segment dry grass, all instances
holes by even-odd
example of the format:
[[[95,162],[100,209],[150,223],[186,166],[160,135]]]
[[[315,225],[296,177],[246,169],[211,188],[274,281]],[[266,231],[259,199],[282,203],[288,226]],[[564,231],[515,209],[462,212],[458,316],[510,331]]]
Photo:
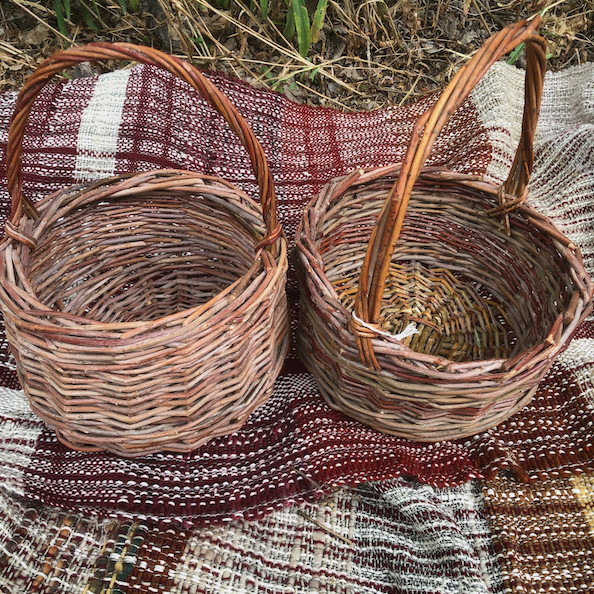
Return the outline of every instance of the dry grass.
[[[23,0],[1,1],[0,70],[1,90],[16,90],[35,65],[61,47],[93,41],[126,41],[155,46],[168,52],[184,56],[203,68],[219,70],[257,85],[280,91],[297,101],[349,110],[369,109],[416,100],[421,96],[445,85],[459,67],[491,33],[520,18],[529,17],[548,7],[541,30],[549,42],[549,68],[556,70],[594,60],[594,0],[542,1],[513,0],[507,3],[488,0],[361,0],[329,1],[325,25],[320,40],[312,46],[307,59],[300,56],[294,43],[287,41],[280,30],[286,11],[286,0],[270,0],[269,19],[263,20],[258,2],[245,3],[240,0],[230,0],[229,9],[223,10],[205,0],[144,0],[138,9],[124,14],[118,2],[111,0],[102,3],[96,32],[89,28],[74,11],[66,36],[59,32],[51,0],[45,4]],[[96,72],[117,67],[109,64],[95,67]]]

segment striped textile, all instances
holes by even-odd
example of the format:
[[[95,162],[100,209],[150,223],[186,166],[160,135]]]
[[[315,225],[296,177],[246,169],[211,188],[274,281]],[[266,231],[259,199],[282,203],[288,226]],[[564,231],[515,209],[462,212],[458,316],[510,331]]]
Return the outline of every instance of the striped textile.
[[[385,486],[372,483],[358,490],[343,488],[328,494],[322,501],[284,508],[256,521],[239,520],[218,526],[191,530],[176,526],[162,527],[142,517],[129,522],[91,519],[45,506],[29,508],[22,498],[10,498],[1,491],[0,534],[0,588],[19,587],[21,592],[100,593],[131,593],[180,594],[184,593],[227,594],[242,592],[368,594],[379,592],[482,594],[496,591],[503,579],[492,546],[492,538],[484,516],[481,489],[476,480],[460,487],[436,489],[409,479],[398,479]]]
[[[588,475],[525,484],[508,477],[439,489],[405,478],[334,490],[319,502],[289,506],[252,521],[236,520],[222,525],[190,529],[177,525],[157,524],[140,515],[130,520],[100,519],[37,504],[0,489],[0,591],[16,593],[112,594],[153,592],[157,594],[318,593],[479,594],[486,593],[590,592],[594,586],[593,483]]]
[[[594,323],[589,320],[553,367],[530,405],[501,425],[471,439],[426,445],[379,434],[329,409],[292,351],[271,399],[252,415],[242,430],[186,455],[160,454],[134,460],[68,451],[28,409],[2,334],[0,348],[0,590],[12,592],[281,592],[586,592],[592,590],[592,468],[594,435],[592,365],[594,358]],[[158,167],[190,168],[226,178],[254,196],[257,188],[242,148],[216,115],[181,83],[151,67],[135,67],[127,72],[65,82],[45,89],[34,109],[24,144],[25,189],[34,199],[65,185],[112,174]],[[414,120],[435,98],[430,96],[416,105],[355,114],[296,105],[282,97],[212,74],[254,129],[268,156],[278,192],[280,218],[291,242],[303,205],[329,179],[357,168],[400,161]],[[546,77],[531,198],[582,248],[588,269],[594,272],[594,133],[594,64],[588,64]],[[522,102],[522,73],[497,63],[442,133],[430,162],[500,181],[505,178],[518,137]],[[15,94],[0,94],[0,151],[4,152]],[[9,202],[4,181],[0,181],[0,212],[5,218]],[[297,287],[292,277],[287,291],[296,313]]]

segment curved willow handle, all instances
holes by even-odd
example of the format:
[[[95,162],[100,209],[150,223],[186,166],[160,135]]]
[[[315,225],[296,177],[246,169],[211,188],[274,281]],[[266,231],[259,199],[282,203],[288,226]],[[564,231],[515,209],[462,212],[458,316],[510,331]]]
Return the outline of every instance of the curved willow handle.
[[[7,170],[8,188],[12,202],[10,221],[13,225],[18,222],[24,205],[34,212],[34,207],[22,194],[22,174],[21,169],[22,143],[26,125],[33,103],[46,83],[56,74],[80,62],[118,59],[139,62],[158,67],[174,74],[192,86],[227,122],[248,152],[259,187],[261,201],[266,230],[266,234],[259,246],[274,245],[282,233],[281,228],[277,221],[275,192],[272,178],[263,149],[250,128],[226,96],[211,82],[194,67],[182,60],[151,48],[125,43],[92,43],[84,46],[72,48],[58,52],[43,62],[28,79],[18,97],[12,122],[9,131],[7,150]]]
[[[523,21],[507,27],[487,40],[468,63],[461,68],[445,89],[437,102],[416,121],[398,179],[388,195],[370,239],[365,259],[361,270],[355,304],[355,314],[366,323],[375,323],[379,317],[386,280],[393,253],[399,237],[412,189],[436,139],[454,111],[461,105],[494,62],[521,43],[526,43],[527,59],[525,93],[525,103],[520,143],[508,178],[500,190],[500,205],[489,214],[502,214],[507,217],[507,212],[522,203],[527,193],[527,186],[533,167],[533,140],[539,113],[546,64],[545,41],[535,33],[541,21],[541,17],[536,17],[530,22]],[[360,336],[358,340],[362,361],[369,367],[379,368],[369,337]],[[514,195],[510,201],[505,200],[510,194]]]

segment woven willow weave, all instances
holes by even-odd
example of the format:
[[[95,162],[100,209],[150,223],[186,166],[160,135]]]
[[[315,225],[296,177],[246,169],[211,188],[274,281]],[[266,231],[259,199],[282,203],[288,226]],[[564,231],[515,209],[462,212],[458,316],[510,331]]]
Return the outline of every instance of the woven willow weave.
[[[579,250],[546,218],[525,202],[534,157],[532,145],[538,114],[546,61],[543,40],[534,34],[540,19],[510,26],[488,40],[470,62],[461,69],[434,106],[417,120],[403,165],[356,172],[328,183],[306,209],[296,239],[302,292],[299,350],[330,406],[381,431],[420,441],[453,439],[478,433],[501,422],[528,403],[548,369],[590,310],[593,286],[583,266]],[[509,177],[501,188],[477,178],[437,168],[422,168],[441,129],[494,62],[522,42],[526,44],[527,60],[524,119],[520,144]]]
[[[286,298],[287,244],[276,218],[274,188],[263,150],[246,123],[225,96],[197,70],[182,61],[150,49],[124,44],[92,44],[60,52],[43,63],[27,82],[20,95],[9,136],[7,178],[13,203],[0,258],[0,300],[8,337],[21,381],[33,411],[55,430],[60,440],[75,449],[102,449],[132,457],[162,450],[188,452],[218,435],[225,435],[239,429],[252,411],[269,397],[288,348],[288,312]],[[223,116],[248,151],[260,189],[262,207],[233,185],[217,178],[180,170],[149,171],[66,188],[44,198],[34,206],[22,195],[20,166],[23,134],[32,103],[51,76],[80,61],[103,59],[126,59],[159,66],[190,84]]]

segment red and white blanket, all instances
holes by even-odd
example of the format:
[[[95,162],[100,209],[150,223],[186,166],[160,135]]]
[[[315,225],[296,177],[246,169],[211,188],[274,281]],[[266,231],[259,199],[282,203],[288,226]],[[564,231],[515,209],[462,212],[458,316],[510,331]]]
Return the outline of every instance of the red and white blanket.
[[[68,451],[31,412],[19,386],[3,335],[0,353],[0,585],[33,584],[36,574],[43,588],[56,587],[58,592],[100,592],[113,579],[122,592],[141,592],[149,579],[157,592],[459,592],[528,591],[574,585],[580,591],[592,584],[591,472],[594,468],[594,422],[593,395],[594,323],[587,321],[548,375],[531,404],[501,425],[471,439],[427,445],[380,434],[329,409],[293,351],[271,397],[235,435],[216,439],[191,454],[159,454],[131,460],[109,454]],[[246,153],[223,121],[185,84],[154,68],[141,66],[95,78],[73,80],[46,88],[34,108],[25,139],[23,157],[24,189],[34,200],[73,182],[156,168],[185,168],[223,177],[256,197],[257,190]],[[279,216],[291,243],[304,204],[330,179],[360,167],[382,166],[402,159],[414,120],[435,100],[431,96],[412,106],[352,114],[294,104],[283,97],[213,74],[213,80],[237,106],[265,148],[277,189]],[[546,76],[530,200],[580,246],[589,271],[594,273],[594,63]],[[506,177],[519,136],[523,102],[523,73],[499,62],[452,119],[436,143],[430,162],[501,182]],[[16,95],[0,94],[0,150],[4,152]],[[5,218],[9,204],[5,181],[0,179],[0,214]],[[298,289],[292,277],[287,290],[296,314]]]

